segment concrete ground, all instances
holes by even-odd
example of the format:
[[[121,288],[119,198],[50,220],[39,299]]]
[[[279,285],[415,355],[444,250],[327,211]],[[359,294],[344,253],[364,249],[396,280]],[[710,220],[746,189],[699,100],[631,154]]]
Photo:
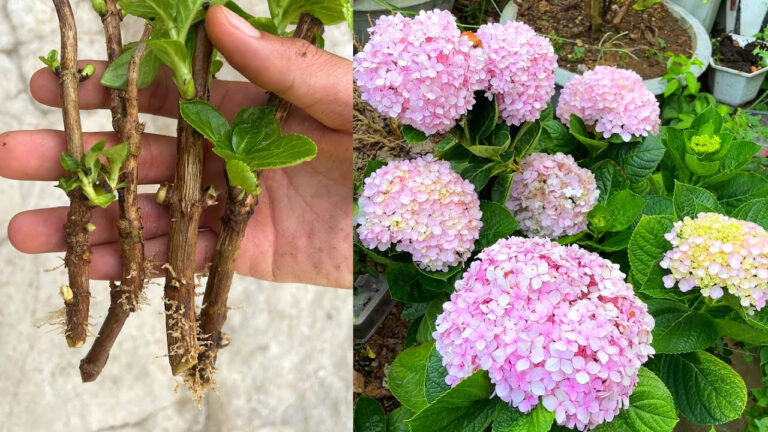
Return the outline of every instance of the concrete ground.
[[[239,277],[233,283],[229,304],[241,308],[230,313],[225,329],[231,334],[232,344],[219,354],[218,392],[207,397],[199,410],[183,388],[174,391],[178,381],[171,376],[165,355],[165,338],[160,285],[151,285],[147,291],[151,304],[129,319],[112,352],[107,368],[95,383],[81,384],[77,366],[86,349],[68,349],[63,337],[50,326],[39,326],[50,312],[62,306],[57,288],[67,279],[64,269],[45,272],[61,264],[62,253],[28,257],[11,248],[4,228],[12,216],[19,211],[67,204],[66,196],[51,183],[25,183],[0,179],[0,263],[0,357],[3,361],[0,378],[0,431],[15,431],[335,431],[352,430],[351,292],[303,285],[270,283]],[[58,29],[53,7],[50,1],[1,0],[0,11],[0,131],[62,127],[60,111],[35,104],[28,92],[28,77],[42,65],[37,58],[59,45]],[[105,58],[101,22],[91,9],[88,0],[73,0],[78,25],[81,58]],[[348,28],[344,24],[327,30],[326,48],[351,58],[351,39]],[[100,324],[108,305],[108,284],[101,282],[92,285],[94,323]],[[83,126],[86,131],[110,130],[108,112],[83,112]],[[175,121],[147,116],[148,132],[174,134]],[[246,9],[266,15],[266,0],[239,1]],[[138,22],[126,20],[127,40],[136,40],[140,26]],[[231,79],[238,75],[228,68],[221,75]],[[30,143],[30,157],[35,157],[34,143]]]

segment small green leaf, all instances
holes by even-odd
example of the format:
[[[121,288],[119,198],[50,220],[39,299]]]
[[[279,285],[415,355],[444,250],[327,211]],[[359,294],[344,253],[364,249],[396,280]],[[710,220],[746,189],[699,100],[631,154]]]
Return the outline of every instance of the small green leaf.
[[[475,250],[480,250],[492,245],[500,239],[508,237],[518,228],[518,224],[515,218],[507,208],[497,203],[489,201],[480,201],[480,207],[482,214],[482,221],[483,225],[475,245]]]
[[[735,210],[733,212],[731,216],[735,218],[753,222],[768,230],[768,199],[757,199],[744,203]]]
[[[427,140],[427,135],[423,132],[409,125],[403,125],[401,129],[402,134],[406,141],[410,144],[415,144],[423,142]]]
[[[500,403],[493,421],[492,432],[546,432],[550,430],[555,418],[555,414],[545,409],[540,403],[530,412],[525,414],[510,405],[506,403]]]
[[[392,363],[387,376],[388,384],[392,393],[402,405],[415,412],[419,412],[429,404],[425,391],[425,385],[427,373],[427,367],[430,354],[434,346],[434,342],[431,342],[404,350],[398,355]]]
[[[97,174],[99,170],[100,165],[99,156],[105,148],[106,144],[106,140],[101,140],[89,149],[85,154],[83,158],[82,164],[84,168],[90,168]]]
[[[356,404],[354,410],[354,432],[387,432],[387,421],[385,412],[382,406],[375,400],[365,395],[361,395]]]
[[[628,248],[628,254],[631,267],[631,273],[634,279],[639,284],[635,287],[641,286],[645,283],[652,271],[657,268],[666,251],[671,249],[671,245],[663,236],[673,229],[673,218],[665,215],[651,216],[644,215],[635,229],[630,240]]]
[[[108,207],[116,198],[114,194],[108,193],[98,194],[96,197],[90,199],[90,201],[93,205],[98,206],[104,208]]]
[[[417,343],[423,344],[433,340],[432,334],[435,330],[435,322],[436,318],[443,310],[442,306],[445,301],[445,298],[438,298],[430,302],[417,333]]]
[[[67,193],[75,189],[78,185],[78,179],[64,176],[59,179],[58,183],[55,187],[62,189],[66,193]]]
[[[610,422],[602,424],[592,431],[597,432],[671,432],[678,421],[673,398],[661,379],[645,367],[641,367],[638,373],[638,383],[629,399],[629,407],[623,410]]]
[[[712,184],[727,179],[749,163],[761,148],[761,146],[750,141],[742,140],[732,141],[727,151],[720,162],[720,167],[715,175],[706,179],[705,184]]]
[[[108,66],[101,78],[101,84],[107,87],[119,89],[125,89],[127,84],[127,73],[131,58],[136,51],[136,45],[133,45],[128,48],[113,62]],[[162,64],[159,58],[154,54],[153,50],[148,49],[142,58],[139,69],[138,88],[145,88],[154,82]]]
[[[158,59],[167,66],[174,72],[173,79],[183,99],[193,99],[195,90],[190,66],[188,62],[188,53],[185,44],[179,40],[166,39],[164,40],[152,39],[147,42],[148,49],[151,49]]]
[[[80,170],[81,168],[80,162],[70,154],[63,151],[60,156],[60,161],[63,167],[68,171],[72,171],[72,172]]]
[[[639,195],[628,190],[622,190],[610,197],[606,203],[607,207],[611,210],[614,216],[614,221],[608,230],[614,232],[622,231],[629,227],[636,219],[645,206],[645,199]]]
[[[512,144],[511,152],[513,152],[515,160],[521,160],[532,153],[537,147],[542,131],[542,126],[540,122],[537,121],[533,122],[527,122],[522,125],[521,126]],[[508,161],[510,157],[503,157],[503,159]]]
[[[275,141],[258,146],[247,154],[243,155],[243,159],[250,166],[252,170],[260,170],[274,168],[281,168],[296,165],[313,159],[317,153],[317,148],[314,142],[309,138],[305,136],[296,134],[284,135]]]
[[[594,174],[597,186],[600,191],[598,200],[601,204],[607,202],[611,195],[617,192],[628,188],[629,184],[618,166],[611,160],[602,160],[593,166],[591,170]]]
[[[467,115],[467,125],[472,144],[476,144],[485,137],[491,134],[497,124],[499,112],[496,100],[489,100],[484,97],[480,97],[476,102],[472,109]]]
[[[248,165],[238,160],[228,160],[226,163],[226,169],[229,180],[231,186],[242,188],[247,193],[251,195],[259,193],[257,188],[258,182],[256,176]]]
[[[387,432],[410,432],[406,421],[413,417],[415,413],[403,406],[401,406],[390,413],[387,419]]]
[[[54,49],[49,52],[47,56],[39,56],[39,59],[54,72],[60,67],[59,55],[58,51]]]
[[[643,139],[640,143],[632,142],[611,144],[602,157],[614,160],[622,168],[629,182],[633,184],[640,183],[652,174],[657,168],[665,153],[665,148],[656,136],[650,135]]]
[[[408,422],[411,432],[482,432],[491,422],[496,409],[496,404],[489,398],[492,392],[492,386],[486,372],[481,370],[460,382],[454,387],[441,395],[433,402],[420,411]]]
[[[184,120],[205,137],[218,148],[233,151],[231,143],[231,131],[228,123],[226,119],[216,108],[204,101],[195,100],[180,103],[180,113]]]
[[[743,412],[747,402],[747,390],[743,380],[736,371],[713,355],[703,351],[681,354],[659,354],[653,361],[652,365],[673,396],[677,409],[690,420],[699,424],[721,424],[739,418]]]
[[[270,15],[276,24],[280,34],[284,32],[286,27],[291,24],[296,24],[301,14],[306,13],[310,14],[322,21],[324,25],[329,26],[347,21],[343,2],[336,0],[332,1],[326,0],[268,0]]]
[[[653,337],[653,346],[657,353],[679,353],[690,352],[705,348],[713,344],[720,336],[714,321],[710,316],[704,313],[690,310],[683,304],[675,301],[655,299],[648,302],[649,312],[655,319],[655,326],[652,333]]]
[[[576,139],[587,147],[591,154],[596,154],[608,147],[609,143],[606,141],[598,140],[591,138],[589,133],[583,120],[576,115],[572,114],[569,121],[569,131]]]
[[[591,228],[598,233],[603,233],[609,230],[617,221],[616,215],[614,214],[613,210],[605,205],[599,203],[589,211],[587,215],[587,219]]]
[[[502,174],[497,176],[492,188],[492,201],[496,203],[504,206],[509,198],[509,193],[511,189],[513,181],[514,175],[512,174]]]
[[[499,156],[503,153],[504,149],[501,147],[490,146],[480,145],[467,146],[467,149],[472,153],[477,156],[488,159],[499,160]]]
[[[676,180],[673,195],[673,202],[677,216],[680,220],[687,216],[695,219],[700,212],[714,212],[723,213],[724,211],[718,202],[714,194],[708,190],[678,182]]]

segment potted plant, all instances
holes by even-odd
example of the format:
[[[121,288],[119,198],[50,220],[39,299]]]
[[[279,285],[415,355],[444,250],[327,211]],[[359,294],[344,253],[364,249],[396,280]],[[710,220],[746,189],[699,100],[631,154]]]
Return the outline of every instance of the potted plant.
[[[721,0],[672,0],[673,2],[681,7],[699,21],[707,32],[711,31],[721,5]]]
[[[709,81],[713,94],[718,101],[733,106],[739,106],[755,98],[767,72],[766,63],[768,56],[768,45],[764,41],[765,33],[757,33],[758,38],[749,38],[733,34],[720,36],[716,42],[716,51],[714,57],[710,60],[711,70],[709,77]]]
[[[663,94],[667,83],[661,77],[666,71],[666,52],[672,52],[676,55],[686,54],[690,59],[698,59],[703,63],[690,69],[696,78],[702,74],[711,56],[711,46],[708,33],[699,21],[684,9],[670,0],[662,2],[652,1],[625,2],[618,12],[610,15],[599,14],[598,19],[588,14],[586,7],[577,2],[575,9],[563,14],[560,21],[573,20],[581,24],[566,28],[566,34],[555,33],[556,12],[547,10],[553,16],[548,16],[546,23],[539,10],[545,3],[521,8],[514,2],[509,2],[502,12],[501,22],[520,19],[532,25],[541,33],[545,26],[560,57],[555,75],[557,86],[562,87],[580,73],[594,65],[611,63],[617,67],[633,69],[644,77],[644,85],[656,95]],[[664,27],[646,26],[646,14],[664,17],[667,23]],[[690,45],[668,46],[675,40],[682,40],[688,38]],[[640,30],[632,30],[630,22],[637,26]],[[595,20],[596,24],[586,25],[589,20]],[[663,36],[664,31],[671,32],[670,36]]]

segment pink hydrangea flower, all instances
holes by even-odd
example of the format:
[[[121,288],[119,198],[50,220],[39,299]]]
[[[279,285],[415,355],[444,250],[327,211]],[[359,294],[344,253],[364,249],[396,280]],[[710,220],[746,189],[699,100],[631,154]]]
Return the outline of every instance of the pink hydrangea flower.
[[[642,78],[633,71],[605,66],[597,66],[593,70],[585,72],[582,76],[573,79],[565,85],[561,93],[557,110],[557,115],[563,123],[569,124],[571,114],[577,115],[588,125],[594,125],[596,131],[601,133],[606,138],[618,133],[624,141],[629,141],[632,136],[646,136],[650,133],[658,134],[660,122],[660,112],[659,105],[654,95],[643,84]]]
[[[699,213],[695,220],[685,216],[684,220],[675,222],[673,229],[664,236],[674,247],[665,254],[660,264],[661,268],[668,269],[672,272],[662,278],[665,287],[672,288],[676,283],[681,292],[685,292],[698,287],[703,295],[716,299],[722,297],[725,289],[740,299],[742,305],[760,310],[765,306],[768,295],[768,232],[756,223],[736,219],[716,213]]]
[[[446,382],[453,386],[479,369],[487,370],[498,397],[524,412],[529,412],[541,401],[546,409],[555,413],[556,423],[583,431],[612,420],[618,412],[629,405],[629,397],[636,385],[639,368],[655,352],[651,346],[654,322],[645,305],[636,296],[617,265],[577,246],[563,246],[545,239],[509,237],[482,251],[457,283],[455,291],[443,306],[443,313],[437,317],[434,337],[448,374]]]
[[[479,199],[473,185],[453,171],[448,162],[437,160],[429,155],[414,160],[390,162],[367,177],[359,202],[358,227],[357,232],[362,243],[366,248],[385,250],[394,244],[397,250],[411,253],[414,261],[423,269],[445,271],[469,258],[482,225]]]
[[[429,134],[448,131],[475,104],[474,92],[484,88],[487,82],[483,68],[482,49],[476,48],[468,37],[462,36],[453,16],[449,11],[421,11],[413,20],[398,14],[380,17],[370,32],[370,39],[363,49],[354,58],[354,75],[361,92],[362,97],[383,115],[394,118]]]
[[[493,23],[480,26],[476,34],[481,41],[485,58],[485,69],[489,77],[489,83],[486,96],[496,95],[500,111],[500,117],[509,125],[519,125],[527,121],[535,121],[546,107],[555,90],[554,72],[557,65],[557,57],[548,38],[537,35],[532,28],[522,22],[508,22],[504,24]]]
[[[552,238],[575,234],[587,228],[587,213],[596,205],[599,193],[593,173],[578,166],[572,156],[559,153],[552,155],[541,153],[533,153],[520,162],[520,170],[515,175],[506,205],[516,218],[522,232],[529,236],[538,236]]]

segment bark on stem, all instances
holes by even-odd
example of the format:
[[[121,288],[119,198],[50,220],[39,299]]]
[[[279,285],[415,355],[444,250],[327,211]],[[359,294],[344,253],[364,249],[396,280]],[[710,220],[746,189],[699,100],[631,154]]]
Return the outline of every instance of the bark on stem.
[[[177,132],[177,163],[170,203],[171,215],[166,284],[165,285],[165,304],[167,343],[172,374],[176,375],[197,363],[198,347],[196,335],[195,286],[195,256],[200,214],[206,204],[201,190],[202,182],[204,137],[179,116]],[[203,23],[196,24],[196,41],[193,59],[193,75],[195,86],[195,99],[206,100],[208,95],[208,85],[212,53],[213,48],[206,34]]]
[[[227,316],[227,301],[234,273],[234,269],[240,247],[243,240],[248,222],[258,202],[258,196],[248,194],[239,188],[229,187],[224,215],[206,287],[200,318],[200,335],[202,350],[199,355],[197,365],[189,371],[187,378],[191,383],[192,390],[200,396],[203,390],[214,385],[213,372],[217,353],[220,348],[226,345],[221,331]],[[302,39],[314,44],[317,35],[323,33],[323,25],[321,21],[309,14],[302,14],[293,37]],[[271,93],[267,104],[275,109],[277,122],[282,122],[292,105],[275,94]]]
[[[79,364],[82,382],[93,382],[100,374],[108,359],[110,350],[130,313],[136,310],[145,280],[143,227],[138,200],[138,158],[140,154],[140,141],[144,126],[138,119],[138,79],[141,60],[146,50],[146,42],[151,32],[151,26],[146,26],[137,48],[130,61],[127,77],[127,86],[120,103],[123,109],[123,121],[119,128],[120,142],[129,142],[129,155],[121,169],[120,183],[126,183],[125,187],[119,190],[119,210],[118,233],[121,252],[122,274],[120,286],[110,283],[110,306],[97,338],[86,356]]]
[[[120,13],[115,0],[105,0],[106,9],[105,13],[100,15],[102,22],[106,40],[107,56],[108,64],[114,62],[122,53],[122,38],[120,24],[121,20]],[[109,88],[109,105],[112,116],[112,122],[114,131],[122,138],[122,127],[125,122],[126,110],[123,98],[125,94],[125,90]]]
[[[66,312],[66,324],[65,335],[69,347],[82,347],[87,336],[87,330],[90,298],[89,285],[89,268],[91,253],[87,226],[91,217],[91,207],[81,189],[77,188],[68,193],[70,200],[70,208],[65,226],[67,250],[65,257],[65,265],[68,271],[69,283],[68,290],[62,288],[62,294],[67,293],[64,297]],[[77,36],[76,25],[69,0],[53,0],[58,17],[61,37],[61,52],[59,80],[61,88],[62,109],[67,152],[79,160],[84,155],[77,88],[80,80],[80,74],[77,67]]]

